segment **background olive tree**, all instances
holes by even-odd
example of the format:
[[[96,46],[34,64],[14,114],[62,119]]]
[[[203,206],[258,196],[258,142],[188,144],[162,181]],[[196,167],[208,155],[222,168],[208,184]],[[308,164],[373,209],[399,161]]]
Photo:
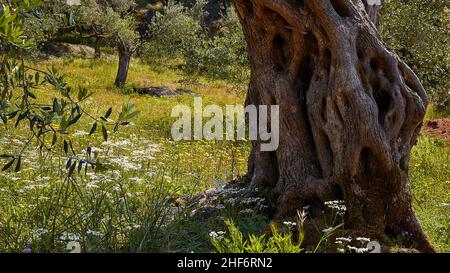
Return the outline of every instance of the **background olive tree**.
[[[190,6],[182,1],[169,1],[161,10],[157,11],[149,27],[148,34],[149,38],[141,51],[141,58],[148,63],[160,66],[169,64],[179,66],[188,79],[193,80],[201,76],[211,79],[220,79],[242,87],[238,90],[243,91],[243,87],[248,83],[249,73],[245,39],[236,14],[233,8],[216,10],[215,15],[216,21],[212,22],[208,10],[207,1],[198,1]]]
[[[33,145],[38,146],[40,150],[52,153],[58,153],[57,143],[61,142],[63,146],[63,153],[68,156],[72,154],[66,165],[70,176],[76,168],[80,169],[91,167],[95,168],[104,166],[91,157],[90,147],[86,148],[86,158],[81,158],[76,155],[71,140],[66,138],[69,128],[76,124],[81,118],[86,117],[94,121],[89,134],[94,134],[100,127],[104,138],[108,139],[107,126],[113,126],[116,132],[120,126],[127,125],[127,120],[137,115],[133,105],[129,104],[123,106],[118,119],[114,121],[110,118],[112,112],[112,107],[102,117],[93,117],[83,106],[84,101],[92,95],[88,90],[82,87],[75,89],[67,84],[64,75],[60,75],[55,67],[45,71],[28,66],[25,59],[27,52],[32,49],[33,42],[23,29],[25,20],[37,12],[40,4],[40,0],[29,0],[25,1],[17,0],[1,1],[0,13],[0,119],[6,129],[25,125],[30,132],[28,140],[18,154],[1,154],[0,158],[8,160],[2,171],[7,170],[14,166],[17,173],[20,169],[23,155],[26,149]],[[51,100],[42,103],[34,92],[45,85],[54,87],[55,95]]]
[[[131,58],[140,45],[140,38],[137,29],[137,23],[134,16],[134,9],[136,6],[135,0],[82,0],[75,13],[75,24],[78,24],[92,36],[96,38],[96,55],[100,56],[100,39],[105,39],[110,40],[113,45],[117,48],[119,63],[115,83],[116,87],[123,87],[126,81]]]

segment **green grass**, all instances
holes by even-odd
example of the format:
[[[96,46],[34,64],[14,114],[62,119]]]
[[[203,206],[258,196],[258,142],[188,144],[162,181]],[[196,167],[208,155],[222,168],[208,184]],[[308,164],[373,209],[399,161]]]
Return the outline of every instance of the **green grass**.
[[[162,234],[162,220],[168,217],[184,218],[182,213],[170,210],[167,200],[186,194],[193,194],[243,174],[246,168],[246,158],[249,148],[246,142],[172,142],[169,138],[173,120],[170,116],[172,107],[179,104],[192,104],[193,96],[158,98],[134,95],[129,92],[113,87],[116,63],[109,60],[57,59],[34,64],[44,71],[53,65],[60,68],[71,86],[82,86],[95,93],[83,106],[92,114],[97,116],[104,115],[109,107],[113,107],[113,116],[118,113],[122,104],[129,102],[135,104],[141,112],[132,125],[122,129],[105,143],[100,133],[90,137],[86,135],[92,125],[90,119],[82,119],[72,130],[72,135],[67,136],[66,140],[72,140],[77,154],[83,156],[85,146],[92,147],[99,160],[110,165],[110,170],[102,173],[89,173],[67,180],[65,167],[66,158],[30,149],[26,152],[22,171],[18,173],[0,173],[0,251],[20,251],[26,247],[30,247],[39,252],[54,251],[65,251],[65,242],[60,237],[66,233],[75,234],[84,242],[83,247],[87,251],[170,251]],[[205,103],[228,104],[242,102],[242,98],[237,98],[228,91],[224,83],[200,81],[198,85],[182,86],[179,82],[184,78],[175,72],[156,70],[138,63],[132,63],[127,88],[152,86],[187,87],[204,98]],[[28,133],[23,126],[13,130],[0,129],[0,149],[2,153],[16,154],[26,141]],[[37,92],[39,99],[46,101],[56,95],[50,87]],[[153,198],[155,204],[148,203]]]
[[[450,147],[441,140],[427,137],[422,137],[417,145],[413,149],[410,167],[410,176],[414,201],[414,208],[427,234],[436,247],[443,252],[450,252],[450,155]]]
[[[438,111],[433,105],[429,105],[427,113],[425,117],[425,119],[430,120],[450,117],[450,105],[445,109],[442,111]]]
[[[54,65],[60,69],[71,86],[82,86],[95,93],[83,106],[95,115],[103,115],[111,105],[114,109],[113,116],[118,114],[122,103],[134,103],[141,112],[132,125],[122,129],[105,143],[100,134],[86,136],[93,122],[83,118],[66,138],[72,140],[77,154],[83,155],[85,146],[92,147],[100,160],[111,165],[109,170],[95,173],[91,172],[67,180],[65,166],[67,158],[33,149],[26,150],[22,171],[18,173],[8,172],[0,173],[0,251],[21,251],[28,246],[36,252],[56,252],[66,251],[66,243],[75,237],[81,241],[83,250],[91,252],[204,251],[214,251],[208,233],[213,230],[224,230],[224,218],[232,218],[244,234],[260,233],[268,224],[268,219],[256,214],[244,214],[230,208],[218,212],[210,219],[201,222],[189,220],[190,212],[169,206],[169,200],[188,194],[193,194],[233,179],[245,173],[249,146],[248,142],[210,142],[202,141],[173,143],[170,139],[170,131],[173,120],[170,116],[172,107],[179,104],[193,105],[193,96],[183,96],[159,98],[135,95],[131,92],[133,87],[163,86],[188,88],[203,97],[204,103],[213,103],[221,105],[243,103],[243,98],[235,96],[226,82],[210,82],[200,78],[196,84],[186,84],[186,77],[177,71],[155,68],[133,61],[125,90],[119,90],[112,85],[117,67],[115,60],[55,59],[33,64],[43,70]],[[415,208],[427,233],[440,251],[450,251],[449,235],[449,224],[450,148],[441,141],[423,136],[413,151],[411,163],[411,178]],[[20,150],[28,135],[24,127],[6,131],[1,127],[0,132],[0,153],[14,153]],[[45,100],[54,97],[53,89],[39,90],[39,98]]]

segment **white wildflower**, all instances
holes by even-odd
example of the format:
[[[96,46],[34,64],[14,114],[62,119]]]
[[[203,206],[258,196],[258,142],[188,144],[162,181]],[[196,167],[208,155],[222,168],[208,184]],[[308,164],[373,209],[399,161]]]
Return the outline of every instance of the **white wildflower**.
[[[41,181],[50,180],[51,178],[52,177],[44,176],[46,177],[42,177],[36,180],[37,181]]]
[[[88,235],[90,235],[98,237],[102,237],[103,235],[104,234],[98,231],[90,230],[89,230],[85,233]]]
[[[357,237],[356,240],[362,242],[370,242],[371,240],[369,238],[361,237]]]
[[[227,232],[221,231],[217,231],[219,232],[213,231],[212,230],[209,234],[210,237],[219,239],[219,240],[223,238],[223,237],[226,233]]]
[[[247,208],[249,209],[241,210],[240,213],[243,214],[249,214],[254,212],[253,209]]]
[[[98,153],[103,152],[103,149],[96,147],[91,147],[91,152],[95,153],[96,152],[100,152]]]
[[[329,228],[323,229],[322,232],[324,233],[328,233],[332,231],[334,229],[331,227]]]
[[[297,225],[295,222],[288,221],[284,221],[283,224],[290,228],[291,228]]]
[[[340,200],[336,200],[334,201],[328,201],[324,203],[325,205],[331,209],[339,211],[338,212],[338,214],[342,215],[345,214],[345,213],[347,209],[345,205],[344,201]]]
[[[128,157],[124,156],[121,157],[113,158],[108,159],[111,163],[119,165],[121,167],[126,170],[140,170],[141,168],[141,166],[135,163],[131,162],[130,161]]]
[[[221,204],[220,204],[215,207],[215,208],[219,210],[221,210],[225,209],[225,206]]]
[[[240,193],[244,191],[246,191],[246,189],[244,188],[225,188],[220,190],[220,193],[224,195],[235,195]]]
[[[89,132],[83,131],[78,131],[72,134],[74,136],[78,136],[89,135]]]
[[[32,236],[35,238],[39,238],[43,235],[49,232],[47,231],[49,230],[42,228],[38,228],[40,229],[37,229],[31,232]]]
[[[355,252],[356,253],[364,253],[368,251],[368,249],[366,248],[359,248],[352,246],[348,245],[347,248],[351,251]]]
[[[59,238],[61,239],[59,240],[66,241],[79,241],[80,239],[80,237],[75,234],[71,233],[63,232]]]
[[[139,177],[132,177],[134,178],[129,178],[129,180],[133,181],[138,184],[141,184],[143,181],[143,179]]]
[[[93,214],[93,212],[89,211],[90,212],[83,213],[81,214],[81,218],[84,220],[86,220],[90,218]]]
[[[132,146],[133,144],[127,140],[122,140],[120,141],[114,141],[116,142],[109,141],[103,142],[102,145],[113,147],[118,147],[123,148],[128,146]]]
[[[232,205],[236,204],[236,199],[234,198],[229,198],[224,201],[224,202],[228,204]]]
[[[91,189],[95,189],[100,187],[94,182],[90,182],[86,184],[86,188]]]
[[[250,198],[245,198],[241,200],[241,203],[244,204],[248,205],[254,203],[258,203],[258,204],[262,203],[265,199],[264,198],[256,197],[248,197]]]
[[[340,240],[339,241],[351,242],[352,240],[352,238],[350,237],[340,237],[336,238],[336,241]]]

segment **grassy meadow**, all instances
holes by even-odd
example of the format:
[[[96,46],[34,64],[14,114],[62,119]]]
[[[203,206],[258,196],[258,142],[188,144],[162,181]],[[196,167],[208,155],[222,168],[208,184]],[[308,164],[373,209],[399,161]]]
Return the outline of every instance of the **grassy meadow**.
[[[209,252],[214,251],[210,236],[211,231],[225,230],[224,219],[232,219],[244,234],[260,234],[268,225],[268,219],[254,212],[226,204],[217,209],[216,217],[200,222],[190,220],[191,209],[174,206],[171,201],[185,195],[192,195],[210,188],[221,188],[224,183],[245,174],[250,143],[244,141],[238,142],[214,141],[172,142],[171,137],[171,127],[174,119],[170,117],[172,108],[180,104],[193,105],[193,96],[188,95],[160,98],[138,95],[133,92],[133,87],[165,86],[188,89],[203,97],[203,103],[223,105],[243,103],[244,99],[233,91],[233,86],[225,82],[202,79],[193,82],[176,69],[154,68],[136,61],[131,65],[126,88],[120,89],[114,88],[114,78],[117,67],[116,60],[106,58],[101,60],[59,58],[33,63],[33,67],[46,70],[54,64],[64,74],[69,85],[75,87],[82,86],[95,93],[83,105],[92,115],[101,116],[112,106],[114,117],[123,103],[134,103],[141,114],[128,126],[124,127],[104,141],[100,133],[88,136],[93,121],[83,118],[65,139],[73,141],[75,155],[83,156],[86,152],[80,148],[90,146],[96,158],[110,166],[107,170],[95,172],[88,170],[67,179],[65,166],[68,159],[39,149],[27,149],[24,154],[23,165],[21,172],[0,172],[0,251],[21,252],[28,247],[34,252],[67,252],[67,242],[80,241],[83,252]],[[450,147],[446,141],[423,135],[413,150],[410,169],[414,206],[426,232],[439,251],[450,252]],[[0,153],[18,153],[30,137],[28,131],[20,126],[12,130],[0,129]],[[55,95],[54,90],[49,87],[38,91],[40,99],[48,101]]]

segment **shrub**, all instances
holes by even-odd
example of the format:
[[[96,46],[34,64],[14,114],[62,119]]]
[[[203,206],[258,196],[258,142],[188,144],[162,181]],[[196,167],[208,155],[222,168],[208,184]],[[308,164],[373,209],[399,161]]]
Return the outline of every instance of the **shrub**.
[[[183,55],[185,62],[184,71],[189,74],[198,75],[202,75],[214,79],[222,79],[234,83],[244,84],[248,82],[249,73],[245,39],[236,14],[232,9],[223,17],[223,27],[213,37],[209,38],[203,33],[197,37],[191,37],[188,43],[183,43]]]
[[[268,238],[264,235],[258,236],[254,235],[250,235],[248,240],[244,240],[242,232],[237,228],[232,220],[226,220],[225,222],[228,232],[210,232],[211,241],[217,252],[222,253],[299,253],[303,251],[300,242],[297,243],[292,237],[292,233],[289,232],[285,233],[280,232],[274,225],[271,225],[272,236]]]
[[[422,82],[437,110],[445,110],[450,103],[450,61],[449,38],[449,27],[450,9],[449,2],[444,0],[426,1],[420,0],[399,1],[401,0],[386,0],[382,12],[381,31],[383,38],[418,75]]]
[[[190,37],[200,35],[201,29],[199,22],[194,19],[189,10],[182,5],[182,4],[169,1],[168,5],[164,7],[161,11],[156,14],[149,26],[148,34],[151,40],[145,43],[141,51],[141,57],[147,62],[152,64],[161,65],[165,63],[169,60],[180,58],[183,56],[182,51],[182,44],[186,42]]]
[[[204,10],[204,1],[199,1],[191,8],[186,8],[181,4],[170,1],[155,17],[149,27],[150,41],[146,43],[142,51],[142,58],[149,63],[159,65],[175,59],[182,61],[181,68],[185,74],[191,77],[202,76],[212,79],[219,79],[226,80],[232,83],[243,84],[248,83],[249,73],[246,49],[246,43],[236,13],[231,8],[221,19],[222,28],[211,37],[203,28],[204,22],[207,14]]]

